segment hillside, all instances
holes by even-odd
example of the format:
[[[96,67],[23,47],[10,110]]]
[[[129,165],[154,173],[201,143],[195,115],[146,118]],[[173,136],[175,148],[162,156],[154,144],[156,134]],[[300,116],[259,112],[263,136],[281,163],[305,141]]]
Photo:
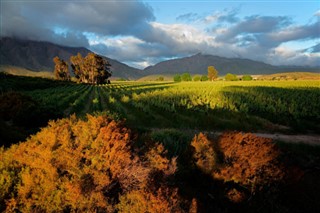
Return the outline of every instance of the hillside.
[[[219,71],[219,75],[224,75],[230,72],[231,73],[239,75],[244,74],[272,74],[280,72],[299,71],[303,71],[315,72],[320,70],[319,68],[304,67],[274,66],[261,62],[251,60],[247,59],[235,58],[228,58],[216,56],[200,54],[201,53],[188,57],[170,60],[161,62],[153,66],[150,66],[144,69],[146,75],[159,74],[177,73],[181,73],[188,72],[192,74],[207,74],[207,66],[214,66]]]
[[[27,69],[19,67],[6,65],[0,65],[0,72],[4,72],[13,75],[21,76],[34,77],[39,77],[50,78],[54,78],[53,72],[49,71],[40,71],[34,72],[36,71],[31,71]]]
[[[62,46],[48,42],[32,41],[20,40],[6,37],[0,38],[0,65],[4,65],[17,67],[31,71],[37,72],[42,71],[50,71],[52,72],[54,68],[53,57],[58,56],[64,60],[68,61],[71,55],[75,55],[79,52],[84,56],[91,51],[85,48],[81,47],[70,47]],[[137,69],[128,66],[114,59],[106,58],[112,66],[111,69],[114,77],[119,77],[129,79],[135,79],[141,77],[141,71]]]

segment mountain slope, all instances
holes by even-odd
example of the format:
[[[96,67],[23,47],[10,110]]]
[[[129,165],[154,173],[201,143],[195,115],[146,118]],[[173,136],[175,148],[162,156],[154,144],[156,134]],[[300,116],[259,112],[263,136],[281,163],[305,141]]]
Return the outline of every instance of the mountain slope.
[[[192,74],[207,74],[207,66],[215,66],[219,73],[219,75],[224,75],[228,73],[238,74],[271,74],[279,72],[290,71],[305,71],[314,72],[319,71],[319,68],[301,67],[296,67],[274,66],[261,62],[251,60],[247,59],[233,58],[226,58],[217,56],[198,54],[192,56],[183,58],[170,60],[159,63],[153,66],[148,67],[143,70],[146,75],[156,74],[181,73],[188,72]]]
[[[0,65],[6,65],[24,68],[33,71],[53,71],[54,67],[53,59],[56,55],[68,62],[71,55],[75,55],[79,52],[84,56],[91,51],[85,48],[81,47],[68,47],[62,46],[47,42],[21,40],[5,37],[0,39]],[[135,79],[141,77],[141,70],[136,69],[128,66],[116,60],[105,57],[111,65],[111,70],[113,73],[113,77],[118,77],[130,79]]]

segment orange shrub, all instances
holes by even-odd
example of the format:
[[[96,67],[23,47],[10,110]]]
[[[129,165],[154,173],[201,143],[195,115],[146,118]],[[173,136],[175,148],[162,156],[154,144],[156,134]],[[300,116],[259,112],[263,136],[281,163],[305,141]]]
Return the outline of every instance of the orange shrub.
[[[0,211],[45,212],[60,211],[93,212],[100,211],[109,212],[128,209],[134,209],[145,201],[151,200],[152,206],[145,207],[152,212],[159,212],[151,209],[169,209],[176,208],[176,204],[171,202],[171,198],[158,191],[157,187],[152,187],[153,191],[148,188],[152,170],[168,170],[170,161],[163,156],[159,158],[155,156],[162,166],[149,166],[155,163],[150,155],[150,161],[143,161],[131,149],[132,140],[131,131],[119,123],[104,117],[95,117],[88,115],[87,121],[79,120],[74,116],[56,121],[51,121],[48,127],[44,128],[25,142],[11,147],[7,150],[0,149]],[[115,207],[119,202],[119,195],[121,205]],[[166,151],[160,148],[160,153]]]
[[[147,162],[148,160],[150,168],[152,168],[156,170],[161,171],[166,175],[171,175],[175,173],[177,169],[177,163],[176,161],[177,157],[174,157],[170,160],[166,158],[167,151],[162,144],[155,144],[155,146],[150,149],[146,154]]]
[[[204,134],[200,133],[193,138],[191,145],[194,148],[193,153],[193,158],[197,167],[205,173],[210,174],[211,174],[216,165],[217,165],[216,161],[216,152],[214,151],[212,142],[208,140],[208,139]]]
[[[120,197],[120,201],[117,206],[118,212],[137,213],[147,212],[150,213],[160,213],[183,212],[179,207],[179,198],[176,190],[170,190],[167,188],[161,188],[155,193],[151,193],[147,191],[143,191],[139,190],[130,192]]]
[[[226,181],[233,181],[241,184],[250,186],[254,191],[257,187],[266,186],[274,182],[281,181],[284,176],[284,171],[281,164],[278,160],[280,153],[279,149],[276,146],[271,139],[259,137],[249,133],[244,134],[235,132],[233,133],[226,133],[221,136],[218,143],[224,158],[223,160],[225,164],[219,168],[219,170],[213,174],[214,177]]]
[[[222,180],[225,182],[233,182],[248,187],[252,192],[256,190],[270,185],[283,179],[284,175],[283,167],[278,160],[280,153],[276,146],[273,144],[271,139],[258,137],[252,134],[246,134],[233,132],[231,133],[224,133],[220,138],[215,148],[211,142],[201,133],[193,139],[191,145],[194,149],[193,157],[198,167],[207,174],[211,174],[214,179]],[[217,155],[222,156],[221,163],[215,160]],[[235,193],[230,193],[230,198]]]

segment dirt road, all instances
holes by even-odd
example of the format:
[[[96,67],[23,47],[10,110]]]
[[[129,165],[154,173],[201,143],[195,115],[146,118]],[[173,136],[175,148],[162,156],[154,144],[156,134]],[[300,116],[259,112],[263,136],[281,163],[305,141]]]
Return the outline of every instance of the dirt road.
[[[261,137],[270,138],[274,140],[291,143],[300,143],[317,146],[320,146],[320,135],[293,135],[277,134],[259,133],[253,133],[256,135]]]

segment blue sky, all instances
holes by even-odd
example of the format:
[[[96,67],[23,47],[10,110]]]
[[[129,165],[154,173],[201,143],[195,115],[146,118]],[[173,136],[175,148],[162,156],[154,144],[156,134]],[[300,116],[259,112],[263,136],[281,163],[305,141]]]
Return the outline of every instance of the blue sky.
[[[142,68],[169,59],[188,56],[199,53],[217,55],[227,57],[235,57],[252,59],[276,65],[299,65],[320,66],[320,1],[277,1],[273,0],[265,1],[254,0],[234,1],[213,0],[209,1],[179,1],[159,0],[151,1],[117,0],[119,1],[103,0],[95,1],[81,0],[55,1],[51,0],[1,0],[1,36],[13,36],[26,39],[48,41],[67,46],[83,46],[98,53],[125,63],[131,66]]]

